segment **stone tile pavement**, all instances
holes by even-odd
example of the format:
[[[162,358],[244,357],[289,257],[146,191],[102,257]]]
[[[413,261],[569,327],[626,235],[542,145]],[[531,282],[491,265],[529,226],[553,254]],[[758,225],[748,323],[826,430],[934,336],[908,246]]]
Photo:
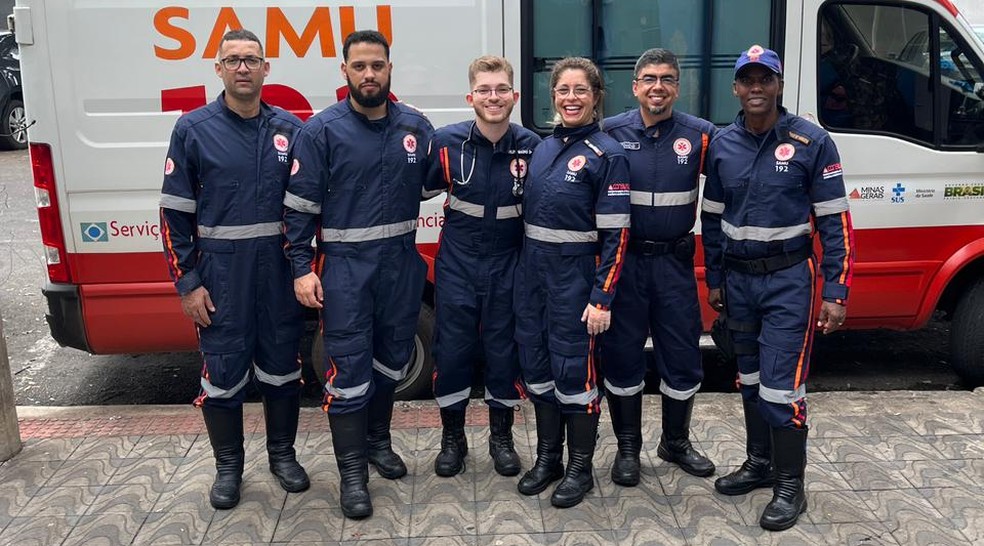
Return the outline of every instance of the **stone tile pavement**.
[[[230,511],[213,511],[206,499],[214,468],[198,410],[182,406],[57,408],[18,407],[24,450],[0,466],[0,545],[160,544],[447,545],[563,545],[786,544],[875,545],[984,544],[984,392],[823,393],[810,396],[811,431],[807,485],[810,508],[793,530],[772,534],[757,527],[758,515],[771,496],[767,489],[734,499],[714,493],[711,479],[694,478],[659,460],[654,452],[659,434],[659,398],[646,396],[643,482],[636,488],[615,487],[608,477],[616,443],[604,414],[596,462],[596,487],[581,506],[561,511],[549,505],[549,491],[534,499],[516,493],[516,479],[495,475],[486,452],[485,410],[477,402],[469,421],[470,451],[466,473],[453,478],[436,478],[431,467],[440,443],[439,416],[432,403],[400,403],[393,422],[396,447],[409,464],[410,475],[392,482],[370,473],[375,515],[366,521],[346,521],[338,507],[337,476],[326,419],[319,408],[304,408],[297,445],[300,459],[312,476],[312,488],[301,495],[282,492],[266,468],[261,407],[252,404],[247,410],[247,464],[241,505]],[[743,461],[743,433],[738,394],[700,394],[694,413],[694,441],[718,464],[718,475],[729,472]],[[526,404],[517,418],[517,447],[527,468],[532,462],[535,433],[532,408]]]

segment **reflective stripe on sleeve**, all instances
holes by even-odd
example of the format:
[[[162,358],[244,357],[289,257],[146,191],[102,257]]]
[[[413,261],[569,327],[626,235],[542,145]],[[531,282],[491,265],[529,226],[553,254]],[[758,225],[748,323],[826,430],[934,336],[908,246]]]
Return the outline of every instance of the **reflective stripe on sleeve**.
[[[630,227],[630,214],[596,214],[596,227],[599,229],[620,229]]]
[[[723,214],[725,209],[725,204],[721,202],[714,201],[707,198],[702,199],[702,205],[701,207],[702,211],[712,214]]]
[[[291,193],[287,192],[284,198],[283,204],[287,207],[300,212],[312,214],[321,214],[321,204],[302,198]]]
[[[668,206],[688,205],[696,201],[698,195],[698,191],[696,188],[692,190],[680,192],[649,192],[633,190],[630,191],[630,201],[631,205],[651,206],[655,207]]]
[[[409,220],[390,224],[360,228],[337,229],[335,228],[323,228],[321,231],[322,241],[327,242],[350,243],[371,241],[385,239],[400,236],[414,231],[416,227],[416,219]]]
[[[526,223],[525,228],[526,236],[532,239],[544,242],[553,243],[586,243],[597,242],[598,236],[596,231],[578,231],[547,228]]]
[[[628,397],[642,392],[644,388],[644,382],[642,382],[637,385],[623,388],[612,385],[606,378],[604,381],[606,391],[617,396]]]
[[[198,236],[204,238],[226,240],[241,240],[282,234],[282,222],[271,222],[237,226],[198,226]]]
[[[798,236],[810,235],[812,227],[809,222],[803,224],[792,226],[769,228],[771,227],[745,226],[737,227],[723,220],[721,224],[722,231],[732,240],[749,240],[765,242],[788,240]]]
[[[842,197],[831,200],[812,204],[817,217],[836,214],[849,210],[849,203],[847,197]]]
[[[197,210],[197,201],[193,199],[189,199],[169,194],[163,194],[162,192],[159,204],[160,208],[166,208],[188,213],[195,213]]]

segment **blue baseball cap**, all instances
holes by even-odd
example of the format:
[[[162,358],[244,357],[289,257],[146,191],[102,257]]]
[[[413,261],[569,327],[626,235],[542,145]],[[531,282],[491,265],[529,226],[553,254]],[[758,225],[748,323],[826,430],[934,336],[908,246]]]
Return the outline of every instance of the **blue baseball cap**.
[[[768,49],[756,44],[751,46],[749,49],[741,53],[735,65],[734,73],[736,77],[739,71],[746,66],[752,64],[758,64],[763,66],[778,75],[782,76],[782,64],[778,55],[775,51]]]

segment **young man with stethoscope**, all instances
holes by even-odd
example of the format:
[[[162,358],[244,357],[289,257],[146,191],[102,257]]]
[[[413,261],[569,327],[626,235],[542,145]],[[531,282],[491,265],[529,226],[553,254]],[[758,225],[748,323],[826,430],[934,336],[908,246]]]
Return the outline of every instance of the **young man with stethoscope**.
[[[489,448],[497,474],[513,476],[520,472],[520,460],[514,449],[512,435],[513,413],[523,395],[519,379],[519,361],[514,337],[513,276],[523,238],[522,195],[530,157],[540,139],[535,133],[508,121],[520,94],[513,89],[513,68],[505,58],[485,55],[473,61],[468,69],[470,91],[465,98],[475,111],[475,118],[436,130],[429,155],[429,173],[425,188],[434,194],[446,191],[445,220],[435,267],[435,294],[436,312],[434,393],[439,406],[443,427],[441,450],[434,464],[436,475],[449,477],[463,472],[468,448],[464,430],[465,410],[470,396],[474,367],[481,353],[484,357],[485,400],[489,408],[490,433]]]

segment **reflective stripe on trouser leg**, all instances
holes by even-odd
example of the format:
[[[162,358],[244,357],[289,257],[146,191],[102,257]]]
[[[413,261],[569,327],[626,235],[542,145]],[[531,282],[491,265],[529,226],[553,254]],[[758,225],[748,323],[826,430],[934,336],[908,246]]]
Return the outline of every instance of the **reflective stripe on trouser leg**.
[[[375,296],[372,326],[373,368],[375,372],[374,379],[380,381],[379,388],[395,389],[398,383],[406,377],[413,362],[425,356],[415,354],[416,343],[415,339],[426,278],[427,267],[417,251],[412,238],[407,238],[399,245],[389,245],[381,255],[381,259],[385,260],[380,266],[378,277],[373,284]]]
[[[644,348],[649,331],[648,320],[649,297],[644,274],[646,261],[631,253],[625,255],[624,265],[612,305],[611,326],[606,332],[598,336],[598,361],[600,374],[604,379],[605,390],[609,393],[618,396],[632,396],[643,390],[647,366]]]
[[[650,297],[648,323],[652,334],[654,349],[653,356],[661,382],[659,391],[674,400],[688,400],[699,390],[703,377],[703,366],[699,343],[702,326],[696,280],[694,276],[692,258],[684,259],[673,254],[654,256],[647,260],[646,277],[647,286]],[[622,289],[620,280],[619,291]]]
[[[441,245],[435,264],[435,320],[432,352],[434,356],[433,392],[440,408],[464,410],[470,396],[474,367],[479,355],[479,299],[475,293],[475,283],[472,279],[474,264],[455,253],[453,245]]]
[[[244,352],[225,354],[203,354],[203,361],[202,374],[200,382],[201,390],[195,401],[196,406],[206,405],[213,407],[235,408],[242,404],[245,398],[244,388],[250,379],[248,360],[248,355]]]

